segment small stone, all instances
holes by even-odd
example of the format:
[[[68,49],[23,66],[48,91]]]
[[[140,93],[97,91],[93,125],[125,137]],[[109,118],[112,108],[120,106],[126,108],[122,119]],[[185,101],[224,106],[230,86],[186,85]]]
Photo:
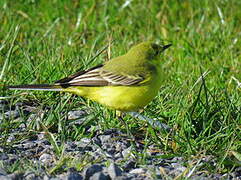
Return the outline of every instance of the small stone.
[[[183,157],[174,157],[168,160],[165,160],[169,162],[174,162],[183,161]]]
[[[145,170],[142,168],[137,168],[132,170],[128,173],[135,174],[141,174],[145,173]]]
[[[83,180],[83,178],[79,173],[75,172],[73,172],[69,173],[66,177],[66,180]]]
[[[136,166],[136,162],[133,160],[128,160],[125,164],[123,168],[125,171],[128,171],[135,168]]]
[[[21,173],[13,173],[6,176],[6,177],[12,180],[16,180],[15,179],[17,180],[20,179],[24,179],[23,174]]]
[[[25,171],[24,178],[24,179],[28,180],[37,179],[35,174],[36,173],[27,171],[26,173]]]
[[[0,178],[1,180],[1,176],[5,176],[7,174],[5,170],[2,168],[0,168]]]
[[[48,175],[45,174],[43,178],[43,180],[50,180],[50,176],[49,178]]]
[[[48,145],[48,147],[52,146],[50,142],[48,140],[44,139],[42,140],[38,140],[39,147],[40,146],[44,146],[44,147]]]
[[[94,144],[99,145],[97,146],[102,146],[102,143],[100,139],[98,139],[100,138],[96,136],[92,138]]]
[[[124,175],[116,177],[114,180],[135,180],[134,176],[136,175],[130,174],[124,174]],[[139,178],[138,180],[140,180]]]
[[[74,111],[69,111],[68,114],[68,119],[71,120],[77,119],[81,118],[87,114],[85,111],[81,110],[78,110]]]
[[[76,146],[83,148],[85,148],[89,145],[91,144],[91,139],[89,138],[83,138],[77,142],[74,142]]]
[[[8,143],[9,141],[9,143],[15,140],[15,136],[12,134],[10,134],[7,140]]]
[[[205,180],[214,179],[215,178],[211,178],[212,177],[208,178],[202,176],[204,175],[194,175],[190,177],[190,179],[195,180]],[[216,176],[215,179],[220,179],[217,177]]]
[[[22,145],[24,149],[31,149],[37,146],[37,144],[33,141],[27,141],[23,144]]]
[[[85,179],[89,179],[92,175],[98,172],[101,172],[103,170],[103,166],[98,164],[95,164],[86,169],[86,171],[84,173],[84,177]]]
[[[111,163],[109,167],[108,168],[108,173],[111,178],[114,179],[118,176],[121,176],[122,175],[122,171],[115,163]]]
[[[107,154],[109,154],[109,156],[114,157],[117,153],[114,147],[108,147],[110,148],[106,149]]]
[[[115,160],[116,159],[118,159],[122,158],[123,160],[122,156],[122,153],[120,152],[116,152],[114,155]]]
[[[130,157],[131,151],[131,147],[127,147],[129,148],[124,149],[122,152],[123,157],[125,158]]]
[[[77,145],[76,143],[72,141],[68,141],[66,145],[70,148],[74,149],[78,146]]]
[[[41,133],[37,135],[38,137],[37,136],[38,140],[45,140],[45,134],[43,133]]]
[[[62,175],[58,177],[47,178],[46,180],[66,180],[67,179],[66,176]],[[44,178],[44,180],[45,180],[45,179]]]
[[[9,159],[7,160],[4,161],[9,165],[11,165],[15,163],[19,158],[16,154],[7,155],[9,156]]]
[[[8,111],[4,113],[5,118],[12,119],[16,119],[14,118],[20,117],[20,115],[18,111],[16,110],[11,110],[13,111]]]
[[[111,139],[111,135],[100,135],[99,138],[100,139],[102,143],[106,143],[107,142]]]
[[[5,153],[0,153],[0,160],[4,160],[2,161],[9,159],[9,156]]]
[[[3,180],[12,180],[10,177],[3,175],[0,174],[0,179]]]
[[[40,161],[45,164],[48,165],[50,165],[53,160],[52,156],[49,154],[45,153],[43,154],[39,157],[39,161]]]
[[[172,163],[171,165],[175,170],[176,171],[182,172],[186,170],[186,167],[185,167],[178,163]]]
[[[96,173],[92,176],[88,179],[90,180],[111,180],[111,178],[107,175],[106,175],[102,172],[98,172]]]

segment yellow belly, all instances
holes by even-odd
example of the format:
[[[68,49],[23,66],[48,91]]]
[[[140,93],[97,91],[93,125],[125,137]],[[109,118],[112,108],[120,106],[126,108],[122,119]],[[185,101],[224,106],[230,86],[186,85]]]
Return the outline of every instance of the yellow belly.
[[[159,89],[159,85],[157,83],[156,85],[148,86],[142,85],[144,86],[115,86],[93,87],[70,87],[65,90],[65,91],[73,93],[87,98],[97,102],[106,106],[110,108],[122,111],[134,111],[144,107],[145,106],[157,95]]]

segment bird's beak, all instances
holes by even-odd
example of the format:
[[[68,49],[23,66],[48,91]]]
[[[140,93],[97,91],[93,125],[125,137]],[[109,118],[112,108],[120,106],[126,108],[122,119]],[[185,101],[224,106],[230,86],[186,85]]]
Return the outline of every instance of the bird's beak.
[[[162,46],[162,47],[161,51],[163,51],[173,45],[171,44],[166,45]]]

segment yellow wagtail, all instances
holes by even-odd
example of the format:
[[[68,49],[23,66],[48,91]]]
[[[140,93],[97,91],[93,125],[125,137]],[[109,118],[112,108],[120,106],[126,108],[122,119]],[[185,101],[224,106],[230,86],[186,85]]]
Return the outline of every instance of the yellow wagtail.
[[[161,59],[157,56],[166,49],[171,46],[171,44],[160,46],[151,42],[143,42],[131,48],[126,54],[112,59],[103,64],[84,71],[78,72],[68,77],[62,79],[52,84],[21,85],[8,86],[9,89],[30,90],[36,90],[59,91],[68,92],[76,94],[92,100],[104,105],[112,109],[126,112],[135,111],[147,105],[157,94],[162,83],[162,79],[164,78],[163,70],[161,66]]]

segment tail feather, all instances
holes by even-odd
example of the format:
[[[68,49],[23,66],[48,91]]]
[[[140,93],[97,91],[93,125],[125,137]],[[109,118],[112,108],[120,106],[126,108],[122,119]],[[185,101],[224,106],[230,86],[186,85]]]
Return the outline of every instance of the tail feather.
[[[11,86],[7,86],[8,89],[13,90],[38,90],[53,91],[63,91],[63,88],[59,85],[43,84],[36,84],[31,85],[21,85]]]

